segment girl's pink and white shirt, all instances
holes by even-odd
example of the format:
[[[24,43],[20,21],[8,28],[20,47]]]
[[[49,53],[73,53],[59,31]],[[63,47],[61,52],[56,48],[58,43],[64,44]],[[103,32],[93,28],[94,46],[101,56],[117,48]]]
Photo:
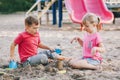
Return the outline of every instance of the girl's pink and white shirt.
[[[93,57],[93,55],[92,55],[91,51],[93,47],[98,47],[98,44],[102,42],[102,40],[99,33],[92,33],[94,34],[85,33],[85,35],[83,41],[83,58],[92,58],[96,60],[102,60],[102,58],[99,52],[96,52]]]

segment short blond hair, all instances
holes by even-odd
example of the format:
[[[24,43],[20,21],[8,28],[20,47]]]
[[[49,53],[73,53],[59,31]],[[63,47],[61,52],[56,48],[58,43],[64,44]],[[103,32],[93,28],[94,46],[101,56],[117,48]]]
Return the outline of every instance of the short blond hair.
[[[96,15],[92,13],[88,13],[84,15],[82,19],[82,28],[84,24],[85,25],[86,25],[88,21],[90,24],[96,25],[97,29],[97,31],[101,30],[100,18]]]

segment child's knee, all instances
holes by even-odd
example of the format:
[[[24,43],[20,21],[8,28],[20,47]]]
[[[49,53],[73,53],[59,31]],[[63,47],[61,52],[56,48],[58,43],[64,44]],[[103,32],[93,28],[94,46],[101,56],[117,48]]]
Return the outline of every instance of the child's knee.
[[[69,64],[70,67],[74,68],[78,68],[78,64],[75,63],[74,60],[70,60],[68,64]]]
[[[77,65],[72,63],[73,64],[68,65],[72,68],[78,68],[78,66]]]
[[[42,52],[39,53],[41,54],[45,54],[48,58],[53,59],[57,56],[53,53],[54,52],[50,50],[46,50]]]
[[[38,54],[38,55],[30,57],[28,60],[29,61],[31,65],[42,64],[47,64],[48,62],[48,57],[44,54]]]
[[[48,57],[46,55],[42,55],[42,57],[40,57],[40,63],[43,64],[48,64]]]

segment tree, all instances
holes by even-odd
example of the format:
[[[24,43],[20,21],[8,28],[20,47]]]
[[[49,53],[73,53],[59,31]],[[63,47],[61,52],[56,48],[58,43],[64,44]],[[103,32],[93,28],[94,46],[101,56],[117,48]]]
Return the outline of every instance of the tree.
[[[0,13],[10,13],[18,11],[27,11],[35,2],[35,0],[0,0]]]

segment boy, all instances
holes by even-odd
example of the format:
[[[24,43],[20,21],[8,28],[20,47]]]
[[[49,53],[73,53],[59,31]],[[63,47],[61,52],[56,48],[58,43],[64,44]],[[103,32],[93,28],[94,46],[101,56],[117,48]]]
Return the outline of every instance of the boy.
[[[18,50],[20,58],[21,63],[23,64],[27,62],[29,62],[31,65],[36,64],[47,64],[49,62],[48,58],[55,59],[64,60],[65,58],[65,57],[58,55],[54,53],[51,53],[55,51],[54,50],[47,46],[42,43],[40,39],[39,33],[37,32],[39,28],[38,20],[37,17],[33,16],[28,16],[25,20],[25,31],[21,33],[17,36],[13,42],[10,47],[10,60],[14,60],[15,59],[14,52],[16,45],[18,45]],[[39,48],[46,49],[48,50],[43,52],[37,53],[37,50]]]

